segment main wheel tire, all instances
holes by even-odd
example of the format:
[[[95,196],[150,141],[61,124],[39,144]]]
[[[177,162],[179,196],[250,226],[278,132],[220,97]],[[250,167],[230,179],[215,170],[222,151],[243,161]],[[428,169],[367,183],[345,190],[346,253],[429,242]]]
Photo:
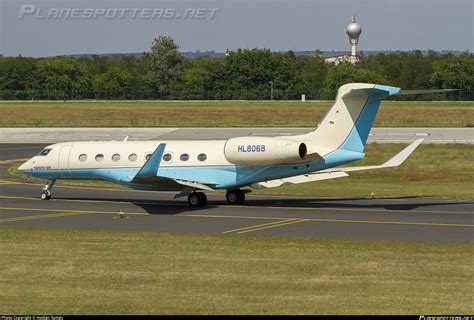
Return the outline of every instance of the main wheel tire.
[[[207,203],[207,195],[205,193],[201,192],[197,192],[197,193],[200,198],[200,203],[201,204],[197,205],[202,207],[206,205]]]
[[[245,200],[245,193],[238,189],[236,190],[232,190],[228,192],[227,191],[226,198],[228,203],[233,205],[237,205],[242,204]]]
[[[49,200],[51,198],[51,194],[48,192],[43,192],[41,195],[41,199],[44,200]]]
[[[202,202],[201,197],[198,193],[194,192],[192,192],[188,197],[188,203],[191,207],[195,207],[200,206],[200,205]]]
[[[243,191],[239,190],[239,200],[237,204],[239,204],[239,205],[244,203],[245,199],[245,193]]]

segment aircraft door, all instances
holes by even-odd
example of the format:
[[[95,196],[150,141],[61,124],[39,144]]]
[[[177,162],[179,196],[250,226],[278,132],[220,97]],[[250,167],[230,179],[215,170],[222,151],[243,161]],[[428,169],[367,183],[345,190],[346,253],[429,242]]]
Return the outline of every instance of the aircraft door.
[[[69,164],[69,158],[72,147],[71,145],[66,145],[61,147],[58,160],[58,167],[60,171],[60,175],[65,177],[67,176],[71,176],[71,174]]]

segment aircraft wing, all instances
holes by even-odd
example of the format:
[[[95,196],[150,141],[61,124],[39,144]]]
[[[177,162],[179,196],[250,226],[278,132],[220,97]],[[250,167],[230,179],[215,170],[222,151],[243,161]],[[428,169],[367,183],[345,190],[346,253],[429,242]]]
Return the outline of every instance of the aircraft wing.
[[[135,176],[131,177],[125,177],[121,179],[122,182],[131,184],[142,185],[146,185],[148,186],[153,185],[162,186],[179,185],[185,188],[199,189],[206,190],[215,191],[203,182],[202,182],[171,178],[158,175],[158,170],[162,159],[166,144],[162,143],[156,149],[151,156],[145,163]]]
[[[418,139],[412,143],[385,163],[380,165],[376,165],[352,167],[348,167],[328,169],[315,172],[303,175],[268,181],[265,181],[252,184],[251,187],[255,189],[264,189],[295,184],[331,179],[349,176],[348,172],[378,169],[400,166],[413,152],[421,143],[424,139]]]

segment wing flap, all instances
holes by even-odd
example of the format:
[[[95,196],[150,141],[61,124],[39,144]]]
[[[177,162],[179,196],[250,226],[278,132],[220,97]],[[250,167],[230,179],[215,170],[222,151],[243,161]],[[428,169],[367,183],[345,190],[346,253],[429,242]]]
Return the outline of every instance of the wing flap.
[[[260,182],[252,184],[251,187],[255,189],[264,189],[282,186],[284,186],[303,183],[317,181],[332,179],[348,176],[348,174],[344,172],[340,171],[335,171],[333,172],[318,172],[286,178]]]
[[[171,179],[180,184],[184,186],[189,187],[196,189],[206,190],[211,191],[216,191],[205,184],[199,182],[186,180],[178,179]]]

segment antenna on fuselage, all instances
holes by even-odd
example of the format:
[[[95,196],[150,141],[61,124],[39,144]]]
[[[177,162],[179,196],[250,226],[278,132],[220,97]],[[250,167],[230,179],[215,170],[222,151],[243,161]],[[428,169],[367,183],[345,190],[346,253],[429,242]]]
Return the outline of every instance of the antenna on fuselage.
[[[124,141],[128,141],[129,136],[126,136],[123,141],[126,142]]]

